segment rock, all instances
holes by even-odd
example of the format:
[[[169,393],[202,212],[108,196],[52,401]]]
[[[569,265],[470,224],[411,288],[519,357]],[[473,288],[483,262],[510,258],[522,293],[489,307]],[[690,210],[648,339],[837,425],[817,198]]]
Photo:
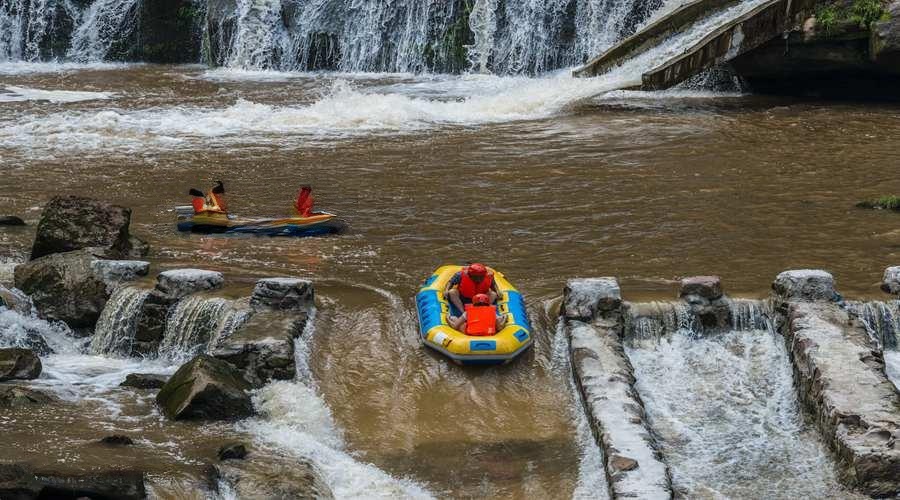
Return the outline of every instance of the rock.
[[[308,310],[314,306],[314,290],[312,281],[294,278],[268,278],[257,281],[250,300],[251,307],[258,309],[289,310]]]
[[[49,470],[35,470],[33,474],[42,488],[40,498],[79,498],[129,500],[142,500],[147,498],[143,472],[131,470],[105,470],[77,473]]]
[[[15,311],[24,316],[29,316],[32,312],[32,307],[31,302],[27,295],[15,288],[10,289],[0,285],[0,306]]]
[[[134,241],[129,233],[131,210],[94,199],[76,196],[66,196],[52,198],[44,209],[37,230],[30,259],[35,259],[48,255],[90,248],[96,253],[110,259],[136,257],[142,257],[141,250],[134,248]]]
[[[123,387],[131,387],[141,389],[158,389],[163,387],[169,378],[165,375],[151,374],[144,374],[134,373],[126,376],[126,379],[119,385]]]
[[[94,276],[92,264],[97,258],[88,250],[81,250],[72,252],[48,255],[18,266],[15,271],[15,286],[29,295],[40,316],[46,319],[63,321],[73,328],[89,328],[94,326],[109,296],[106,284]]]
[[[569,319],[565,320],[565,330],[569,340],[569,353],[575,382],[583,403],[587,421],[595,439],[608,458],[605,465],[612,498],[668,499],[673,497],[670,471],[659,451],[655,436],[646,417],[642,401],[635,386],[636,380],[633,367],[625,351],[621,334],[624,327],[622,316],[615,318],[603,318],[590,323]]]
[[[780,273],[776,278],[772,286],[774,291],[781,299],[786,300],[820,301],[818,300],[833,301],[839,296],[835,292],[833,275],[823,270],[806,270],[793,270]]]
[[[838,304],[824,301],[811,302],[801,299],[777,305],[775,310],[784,316],[778,323],[786,341],[793,367],[794,383],[799,399],[810,412],[823,437],[837,457],[836,466],[841,480],[862,493],[876,498],[893,497],[900,494],[900,447],[895,445],[900,433],[900,393],[887,376],[882,353],[861,322],[852,320],[847,311]]]
[[[881,289],[886,293],[893,295],[900,295],[900,266],[893,266],[885,269]]]
[[[707,330],[724,330],[731,327],[731,307],[723,291],[720,278],[716,276],[697,276],[681,279],[680,297],[687,303],[691,313],[698,318],[702,327]]]
[[[9,349],[0,349],[0,381],[13,380],[29,380],[36,379],[40,374],[42,370],[42,365],[38,356],[33,351],[26,349],[13,348]]]
[[[112,435],[104,437],[99,441],[102,444],[113,446],[129,446],[134,445],[134,441],[130,437],[122,435]]]
[[[0,384],[0,408],[17,408],[21,407],[42,405],[59,402],[58,398],[30,388],[4,384]],[[0,498],[3,498],[1,493]]]
[[[576,319],[589,321],[596,317],[620,311],[622,303],[621,292],[619,285],[616,279],[612,277],[599,278],[573,279],[568,281],[565,288],[561,314],[568,319]]]
[[[222,446],[218,451],[217,455],[220,461],[229,460],[241,460],[247,457],[248,453],[246,446],[242,443],[236,442],[228,443]]]
[[[16,216],[0,216],[0,226],[22,226],[26,225],[24,221],[20,218]]]
[[[221,360],[205,355],[199,355],[181,367],[162,388],[155,399],[167,417],[175,420],[190,419],[221,420],[234,420],[249,417],[254,411],[247,391],[250,387],[233,366]]]
[[[29,500],[38,498],[43,487],[37,480],[29,469],[19,464],[0,462],[0,499],[21,500]]]
[[[718,276],[697,276],[685,278],[681,280],[680,295],[683,298],[687,296],[694,295],[710,300],[714,300],[722,297],[723,295],[721,280]]]
[[[900,1],[895,0],[887,8],[887,19],[877,22],[872,25],[870,40],[870,56],[874,62],[888,71],[895,73],[900,73]]]
[[[265,457],[255,454],[251,460],[230,460],[216,464],[214,468],[216,478],[230,485],[237,497],[243,500],[285,499],[301,498],[306,499],[332,499],[333,495],[317,468],[307,460],[288,457]]]
[[[164,336],[169,312],[178,299],[172,298],[158,290],[153,289],[144,301],[138,314],[138,319],[135,329],[135,335],[132,344],[132,355],[149,356],[155,354]]]
[[[157,279],[156,289],[168,297],[173,298],[181,298],[197,292],[219,289],[224,285],[224,277],[221,272],[197,269],[179,269],[161,272]]]
[[[145,261],[135,260],[95,260],[92,264],[92,269],[96,278],[107,284],[107,286],[114,286],[125,282],[132,281],[148,275],[149,271],[150,263]]]
[[[243,377],[255,387],[261,387],[272,380],[292,380],[297,372],[294,355],[294,340],[301,335],[308,319],[307,312],[298,312],[264,311],[255,314],[233,333],[211,349],[210,355],[218,359],[225,361],[243,371]]]

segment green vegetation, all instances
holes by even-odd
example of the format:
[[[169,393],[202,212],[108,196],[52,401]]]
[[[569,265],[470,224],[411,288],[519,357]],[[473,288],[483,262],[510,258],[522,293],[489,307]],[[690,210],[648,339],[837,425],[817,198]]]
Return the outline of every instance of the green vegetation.
[[[886,8],[886,0],[853,0],[849,3],[839,1],[831,2],[819,7],[816,13],[817,24],[826,35],[834,34],[840,24],[852,23],[864,29],[869,29],[873,23],[885,19],[888,15]]]
[[[900,211],[900,196],[884,196],[872,201],[866,201],[858,203],[857,207],[861,208]]]
[[[424,50],[427,63],[430,67],[452,72],[460,72],[466,69],[468,62],[468,50],[466,46],[472,44],[474,36],[469,25],[470,14],[474,4],[474,0],[456,0],[460,9],[460,14],[452,24],[442,33],[437,35],[438,39],[433,41],[426,46]]]

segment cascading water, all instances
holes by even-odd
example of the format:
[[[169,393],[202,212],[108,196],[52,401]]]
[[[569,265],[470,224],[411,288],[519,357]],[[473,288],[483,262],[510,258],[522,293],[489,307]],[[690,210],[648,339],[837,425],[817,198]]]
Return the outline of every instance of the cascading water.
[[[163,339],[159,348],[160,357],[175,361],[185,361],[228,335],[241,325],[248,316],[246,311],[235,306],[235,302],[226,299],[192,296],[181,300],[169,314]]]
[[[656,339],[679,332],[702,333],[703,328],[701,319],[693,313],[687,303],[681,301],[666,302],[630,303],[625,316],[625,337],[638,341]],[[771,306],[769,301],[749,299],[728,299],[730,329],[738,331],[765,330],[771,328]]]
[[[698,337],[689,331],[680,330],[667,337],[638,341],[625,349],[635,369],[638,390],[653,428],[659,438],[663,454],[671,468],[674,486],[688,498],[738,498],[831,497],[854,498],[839,487],[831,459],[816,432],[804,422],[793,385],[792,372],[784,339],[774,332],[765,330],[733,331],[714,336]]]
[[[862,321],[872,338],[883,346],[887,377],[900,389],[900,300],[893,301],[874,301],[868,302],[846,301],[847,309]]]
[[[126,356],[131,354],[135,332],[140,316],[140,311],[150,291],[146,289],[130,286],[122,286],[114,291],[103,310],[97,323],[90,347],[90,352],[94,354]]]
[[[67,54],[69,59],[79,62],[88,62],[101,61],[105,59],[114,43],[118,42],[133,29],[135,22],[136,8],[141,0],[96,0],[82,15],[79,23],[72,33],[71,44]]]

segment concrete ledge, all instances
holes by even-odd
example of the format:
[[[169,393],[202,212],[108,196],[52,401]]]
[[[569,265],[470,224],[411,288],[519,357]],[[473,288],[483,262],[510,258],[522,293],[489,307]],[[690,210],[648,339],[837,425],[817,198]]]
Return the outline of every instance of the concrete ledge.
[[[643,404],[636,390],[633,368],[624,350],[621,334],[623,329],[622,303],[618,282],[613,278],[570,280],[567,284],[561,313],[565,319],[565,330],[570,342],[570,355],[574,378],[593,434],[605,456],[605,470],[612,498],[668,499],[673,497],[669,469],[662,459],[645,417]]]
[[[864,328],[858,321],[852,321],[838,304],[824,301],[790,301],[778,308],[786,312],[784,333],[788,346],[800,399],[813,416],[825,439],[837,456],[840,477],[846,484],[872,496],[892,496],[900,493],[900,395],[886,376],[882,353],[876,349]]]
[[[900,266],[893,266],[885,269],[882,282],[881,289],[886,293],[896,296],[900,296]]]
[[[735,0],[696,0],[685,5],[655,22],[604,52],[573,72],[574,77],[590,77],[597,76],[606,72],[611,68],[622,63],[625,59],[633,57],[648,50],[673,34],[684,30],[685,26],[696,22],[711,11],[724,8],[738,2]]]

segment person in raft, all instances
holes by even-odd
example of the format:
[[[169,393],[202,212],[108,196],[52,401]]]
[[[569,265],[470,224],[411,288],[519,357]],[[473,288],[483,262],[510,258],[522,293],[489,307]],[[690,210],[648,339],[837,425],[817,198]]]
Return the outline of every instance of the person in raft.
[[[448,316],[448,321],[451,327],[470,336],[490,336],[495,334],[504,328],[506,323],[506,316],[498,313],[497,307],[492,304],[489,295],[485,294],[476,294],[471,304],[466,304],[464,313],[459,316]]]
[[[227,208],[224,197],[225,192],[224,183],[220,180],[205,196],[201,191],[193,188],[189,190],[189,194],[193,197],[192,205],[196,214],[204,212],[209,212],[227,214]]]
[[[466,311],[466,305],[472,304],[476,295],[483,294],[487,296],[489,301],[489,306],[495,303],[500,295],[493,278],[493,274],[482,263],[474,263],[465,267],[451,277],[444,292],[446,298],[455,309],[448,317],[452,326]],[[464,331],[460,329],[454,326],[456,330]]]

